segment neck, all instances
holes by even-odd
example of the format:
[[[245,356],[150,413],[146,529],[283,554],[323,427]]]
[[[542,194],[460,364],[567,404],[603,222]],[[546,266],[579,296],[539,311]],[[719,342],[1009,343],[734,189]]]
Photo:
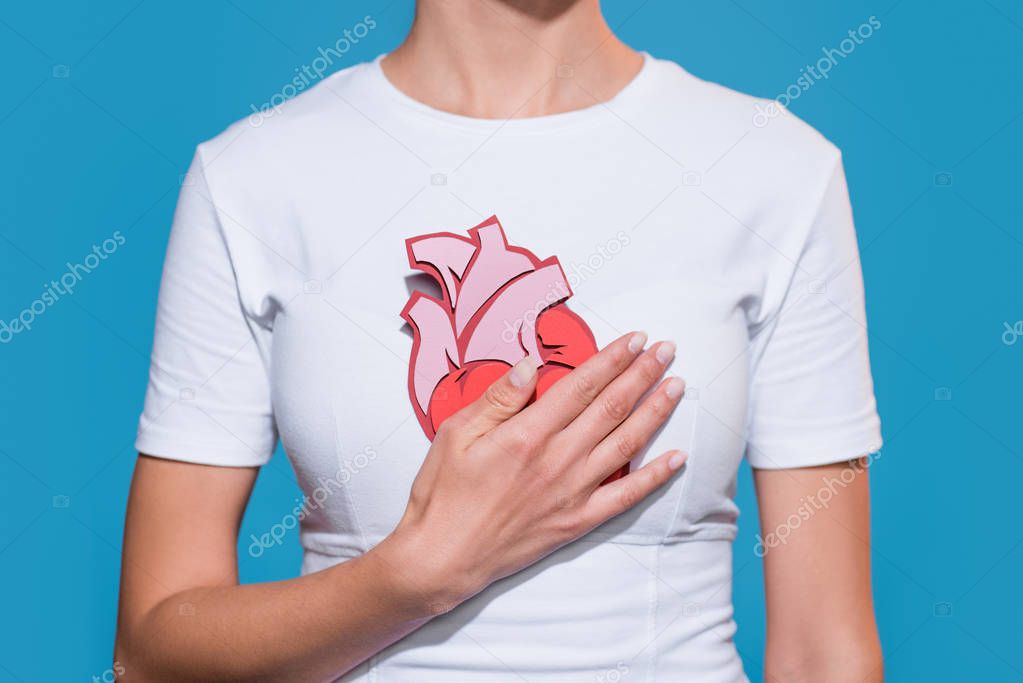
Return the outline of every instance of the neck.
[[[518,118],[547,115],[584,108],[610,99],[636,75],[642,64],[642,56],[615,37],[602,16],[598,0],[476,0],[452,3],[446,0],[419,0],[412,28],[404,43],[384,59],[382,65],[387,78],[404,93],[437,109],[478,118]]]

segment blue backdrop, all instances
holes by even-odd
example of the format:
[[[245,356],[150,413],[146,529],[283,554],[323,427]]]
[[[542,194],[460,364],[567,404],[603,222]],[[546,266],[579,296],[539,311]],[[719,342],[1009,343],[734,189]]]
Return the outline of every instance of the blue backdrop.
[[[891,681],[1023,680],[1023,531],[1017,523],[1022,474],[1020,402],[1023,332],[1021,152],[1023,141],[1023,6],[1013,0],[846,0],[842,2],[617,0],[604,3],[609,20],[629,43],[733,88],[774,98],[873,15],[881,27],[791,101],[791,108],[843,148],[858,225],[868,294],[872,361],[887,442],[872,469],[876,607]],[[262,103],[367,14],[377,24],[330,71],[385,53],[399,42],[411,21],[412,0],[280,3],[269,0],[59,0],[0,5],[0,150],[0,278],[0,365],[4,384],[0,399],[0,577],[3,587],[0,681],[110,680],[123,514],[134,457],[132,443],[143,396],[160,268],[176,194],[194,147]],[[736,549],[737,642],[752,679],[759,680],[764,643],[761,568],[754,551],[757,526],[749,471],[742,471],[738,496],[744,513]],[[299,494],[286,459],[279,452],[260,476],[242,536],[279,522]],[[291,577],[300,567],[296,533],[256,559],[241,550],[244,581]],[[45,297],[50,281],[68,273],[68,264],[82,264],[65,295]],[[102,246],[108,239],[119,240],[111,255]]]

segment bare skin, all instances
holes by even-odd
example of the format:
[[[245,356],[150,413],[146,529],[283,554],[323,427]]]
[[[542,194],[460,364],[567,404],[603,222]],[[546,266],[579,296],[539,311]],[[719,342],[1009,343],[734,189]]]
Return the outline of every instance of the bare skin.
[[[670,452],[610,486],[597,488],[598,482],[644,445],[679,400],[666,381],[628,417],[637,399],[664,371],[652,353],[630,353],[626,336],[558,384],[533,406],[521,411],[536,377],[516,388],[506,376],[479,402],[445,423],[416,480],[405,515],[396,531],[366,555],[312,575],[273,583],[238,586],[236,548],[238,529],[258,471],[252,468],[211,467],[140,457],[133,480],[126,524],[116,656],[127,681],[200,680],[318,681],[338,676],[500,578],[516,572],[650,494],[674,475],[682,454]],[[572,111],[610,99],[638,73],[643,57],[614,37],[601,15],[598,0],[419,0],[414,25],[405,43],[383,61],[384,74],[403,92],[437,109],[479,118],[520,118]],[[768,638],[765,671],[767,681],[882,681],[881,658],[871,600],[867,476],[861,473],[783,545],[769,549],[764,559],[768,614]],[[843,466],[755,472],[763,530],[783,526],[804,497],[817,493],[823,476],[837,476]]]
[[[642,56],[616,38],[600,13],[599,0],[428,0],[417,3],[416,19],[407,40],[383,60],[382,66],[389,80],[407,95],[437,109],[475,118],[521,118],[560,113],[584,108],[610,99],[632,80],[643,64]]]
[[[672,450],[610,485],[598,485],[641,450],[676,407],[685,387],[678,377],[658,382],[674,353],[674,344],[661,343],[643,352],[645,334],[622,336],[553,386],[537,402],[525,407],[537,383],[532,360],[523,361],[490,387],[482,398],[443,423],[414,482],[406,511],[396,530],[365,555],[317,573],[274,583],[238,585],[235,550],[239,525],[257,470],[208,467],[141,457],[131,489],[125,535],[121,602],[115,659],[126,670],[122,680],[238,680],[315,681],[335,678],[436,616],[456,606],[500,578],[515,573],[632,506],[668,481],[684,462],[683,454]]]
[[[784,543],[767,546],[764,556],[764,575],[767,605],[767,644],[765,656],[765,681],[793,683],[824,681],[839,683],[880,683],[883,679],[882,657],[875,620],[871,588],[869,487],[867,470],[847,462],[827,466],[781,470],[753,470],[759,502],[761,527],[765,534],[782,528],[791,529]],[[801,509],[814,512],[794,529],[789,517]],[[830,480],[834,495],[823,504],[816,499]]]

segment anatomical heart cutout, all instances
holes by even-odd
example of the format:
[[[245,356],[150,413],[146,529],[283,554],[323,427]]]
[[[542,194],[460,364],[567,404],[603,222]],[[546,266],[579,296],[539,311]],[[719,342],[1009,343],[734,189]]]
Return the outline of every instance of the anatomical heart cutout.
[[[427,437],[432,440],[440,424],[448,417],[481,396],[487,387],[524,357],[534,358],[539,372],[535,400],[553,384],[598,351],[595,340],[587,324],[564,303],[573,295],[557,256],[540,260],[528,249],[509,245],[502,226],[495,215],[468,231],[468,237],[446,232],[426,234],[405,240],[410,267],[430,275],[440,287],[442,299],[415,290],[400,314],[414,330],[408,377],[409,397],[419,422]],[[628,465],[607,480],[617,479],[628,471]]]

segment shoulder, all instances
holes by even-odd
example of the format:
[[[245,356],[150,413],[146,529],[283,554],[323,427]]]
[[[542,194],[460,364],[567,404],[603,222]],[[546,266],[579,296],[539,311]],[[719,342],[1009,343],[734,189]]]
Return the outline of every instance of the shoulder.
[[[681,160],[699,171],[711,172],[726,163],[733,168],[758,173],[765,181],[769,177],[792,179],[797,185],[809,178],[823,174],[830,175],[841,156],[837,147],[814,128],[774,100],[753,96],[695,76],[676,63],[668,60],[654,59],[652,66],[660,105],[649,113],[650,123],[676,145]]]
[[[751,258],[766,274],[776,274],[785,283],[806,248],[814,226],[819,223],[822,209],[830,210],[828,228],[846,251],[851,251],[850,238],[854,239],[842,165],[842,155],[838,148],[822,134],[774,100],[757,97],[696,77],[670,61],[655,60],[656,78],[649,79],[658,86],[645,92],[646,105],[637,114],[637,127],[664,148],[683,166],[680,186],[688,186],[687,199],[710,220],[722,220],[724,225],[738,226],[733,232],[753,250]]]
[[[251,105],[249,115],[234,122],[218,135],[200,144],[197,153],[208,177],[218,184],[230,182],[233,177],[252,181],[280,171],[287,175],[287,168],[295,168],[294,164],[308,158],[311,151],[322,150],[331,138],[358,136],[359,127],[367,125],[353,104],[363,83],[368,64],[363,63],[341,70],[304,89],[298,89],[299,78],[283,87],[262,105]]]

